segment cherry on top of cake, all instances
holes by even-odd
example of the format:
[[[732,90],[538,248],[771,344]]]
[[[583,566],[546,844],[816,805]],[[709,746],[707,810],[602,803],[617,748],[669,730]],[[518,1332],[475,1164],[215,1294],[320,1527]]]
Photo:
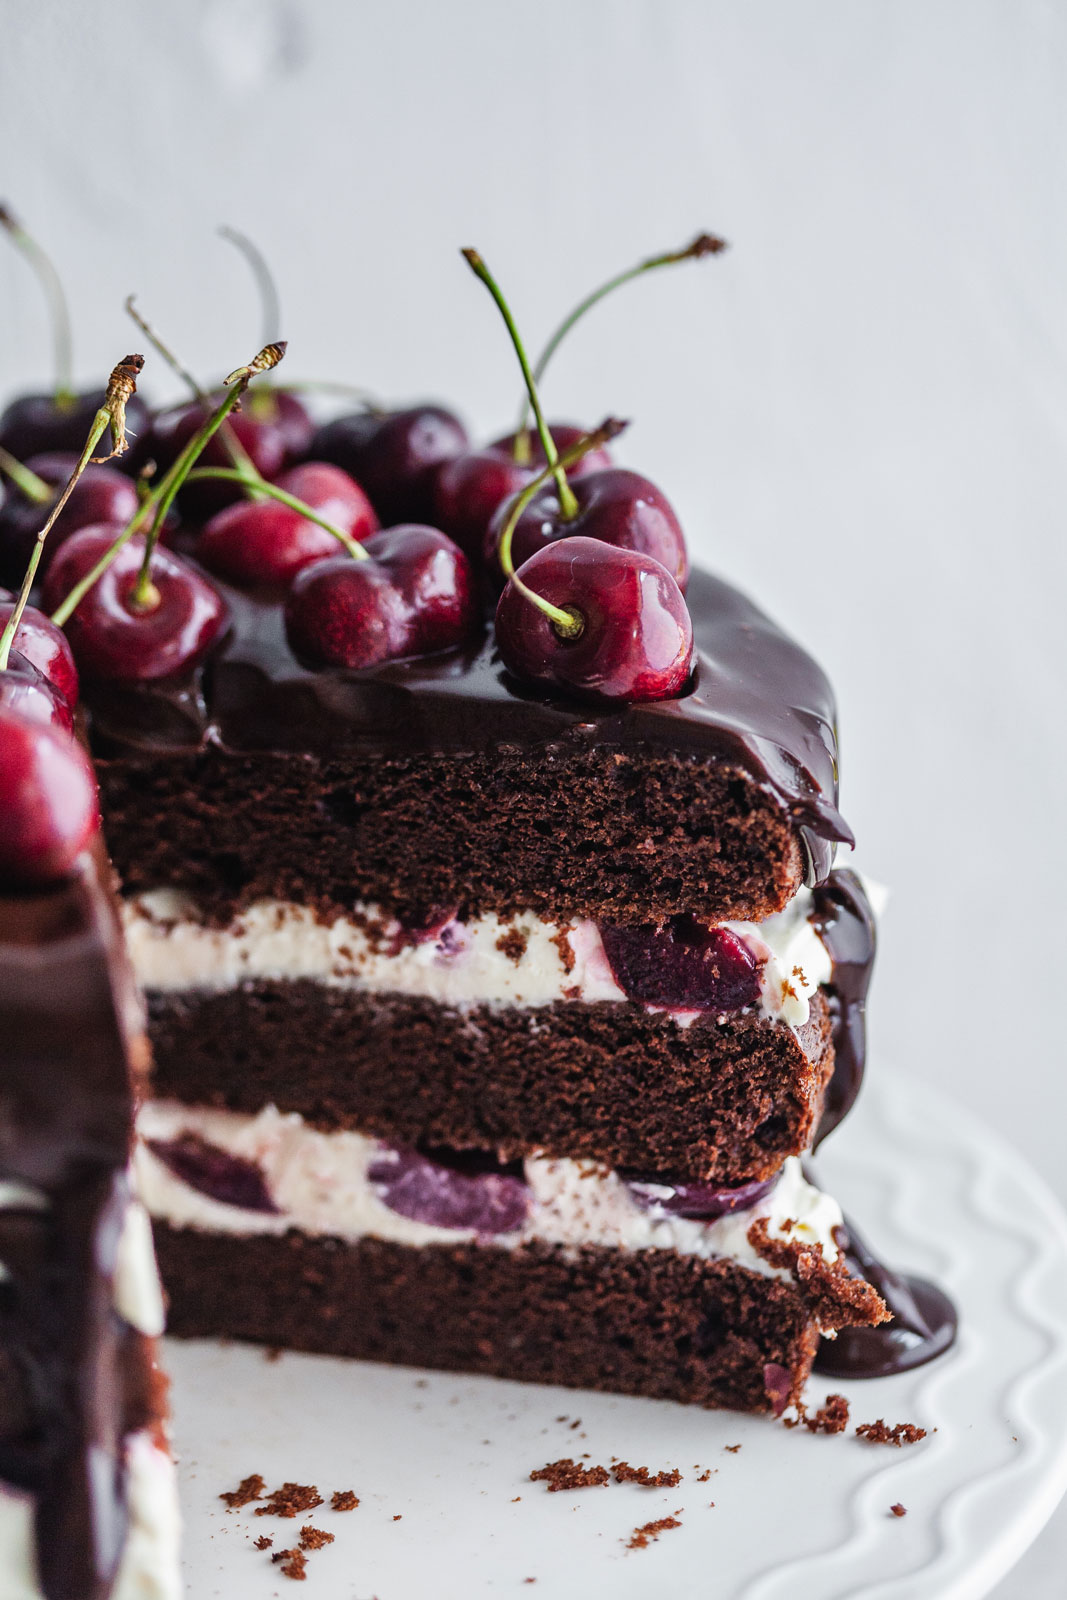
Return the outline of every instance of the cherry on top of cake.
[[[634,746],[730,762],[782,799],[812,848],[817,875],[828,864],[831,841],[850,837],[836,809],[833,703],[828,684],[814,663],[729,585],[702,573],[689,584],[684,536],[666,496],[645,478],[609,465],[604,446],[620,425],[609,422],[590,436],[544,420],[534,379],[506,304],[476,251],[464,253],[502,311],[522,368],[537,429],[521,426],[488,453],[510,458],[523,487],[486,511],[492,526],[466,551],[441,528],[409,523],[381,529],[375,523],[399,504],[421,505],[461,458],[467,434],[442,406],[371,412],[331,437],[346,438],[366,480],[362,487],[334,463],[310,460],[268,482],[226,429],[250,378],[276,364],[285,346],[271,346],[227,381],[222,402],[209,412],[168,471],[142,490],[141,510],[123,527],[111,521],[73,533],[56,550],[45,575],[44,603],[68,631],[84,676],[97,748],[120,754],[197,749],[209,739],[234,750],[484,749],[498,742],[535,746],[561,739]],[[220,485],[245,497],[198,528],[168,533],[169,507],[196,483]],[[595,291],[561,327],[560,334],[608,289],[652,265],[716,252],[722,243],[703,236],[685,251],[655,258]],[[196,461],[222,439],[235,466],[202,468]],[[482,614],[504,578],[493,627]]]

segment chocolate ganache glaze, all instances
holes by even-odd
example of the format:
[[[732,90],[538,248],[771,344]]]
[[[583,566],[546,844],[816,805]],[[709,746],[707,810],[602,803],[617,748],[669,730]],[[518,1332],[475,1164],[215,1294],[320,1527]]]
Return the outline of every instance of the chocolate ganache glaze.
[[[285,637],[281,604],[220,585],[230,609],[232,626],[207,661],[188,678],[144,685],[87,685],[95,747],[104,754],[121,756],[196,750],[209,741],[238,753],[319,754],[346,750],[481,752],[498,744],[533,747],[574,739],[614,747],[642,746],[726,761],[775,794],[793,821],[806,849],[810,883],[826,879],[836,842],[853,842],[837,807],[835,708],[830,684],[817,664],[742,594],[715,576],[696,571],[686,593],[699,654],[689,692],[675,700],[605,707],[532,689],[511,677],[500,663],[490,629],[470,645],[437,655],[390,662],[364,673],[332,668],[308,670],[294,658]]]
[[[851,1271],[871,1284],[882,1297],[893,1319],[876,1327],[853,1327],[840,1330],[834,1340],[821,1339],[814,1369],[825,1375],[848,1380],[891,1376],[928,1363],[951,1348],[958,1332],[958,1314],[951,1300],[940,1288],[919,1276],[895,1272],[881,1263],[849,1220],[835,1235]]]
[[[859,876],[847,869],[834,869],[814,892],[812,922],[830,956],[833,965],[829,993],[834,1045],[834,1072],[827,1091],[815,1143],[816,1147],[846,1116],[854,1104],[862,1084],[866,1058],[866,1002],[876,949],[876,922]]]
[[[0,1480],[34,1499],[38,1576],[46,1600],[103,1600],[110,1594],[125,1542],[128,1523],[123,1440],[147,1419],[134,1413],[146,1391],[144,1341],[115,1311],[114,1278],[117,1248],[128,1198],[126,1172],[132,1129],[130,1034],[138,1012],[106,883],[106,861],[87,853],[70,883],[40,894],[0,895],[0,1016],[3,1020],[0,1096],[0,1457]]]

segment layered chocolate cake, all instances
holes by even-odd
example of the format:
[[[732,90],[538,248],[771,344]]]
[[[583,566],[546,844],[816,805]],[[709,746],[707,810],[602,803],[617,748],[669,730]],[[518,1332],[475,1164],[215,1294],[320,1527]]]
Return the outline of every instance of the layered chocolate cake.
[[[133,963],[148,1003],[155,1062],[153,1101],[142,1110],[140,1176],[153,1216],[175,1332],[239,1335],[325,1350],[761,1409],[800,1391],[822,1332],[884,1315],[875,1294],[842,1272],[833,1235],[840,1211],[805,1181],[799,1158],[852,1097],[862,1062],[862,985],[839,983],[834,954],[872,943],[870,912],[857,879],[828,870],[833,843],[847,834],[836,809],[833,701],[818,667],[734,589],[698,572],[687,592],[699,653],[689,693],[671,701],[607,708],[529,692],[503,669],[490,630],[450,654],[387,663],[371,673],[300,665],[286,642],[281,606],[222,586],[232,626],[205,666],[181,686],[111,687],[92,712],[101,789]],[[804,1273],[769,1264],[761,1233],[779,1239],[783,1226]]]
[[[439,405],[357,413],[313,434],[298,401],[266,388],[255,411],[239,399],[285,352],[270,344],[210,398],[152,420],[138,453],[157,464],[133,511],[79,521],[71,495],[108,420],[117,448],[140,357],[116,368],[84,453],[40,476],[8,460],[11,502],[0,510],[0,559],[26,547],[26,497],[45,507],[18,600],[0,599],[0,1005],[4,1062],[0,1137],[0,1551],[10,1551],[24,1600],[116,1600],[172,1593],[175,1521],[153,1342],[162,1323],[146,1217],[129,1172],[134,1115],[136,1188],[152,1218],[173,1331],[779,1414],[799,1397],[817,1355],[852,1376],[916,1365],[952,1342],[954,1314],[938,1291],[881,1269],[803,1159],[846,1114],[860,1086],[874,922],[862,880],[833,861],[851,836],[839,813],[833,694],[813,659],[722,578],[690,569],[683,533],[664,494],[605,453],[620,424],[548,428],[510,315],[477,253],[464,252],[508,321],[537,425],[473,452],[461,422]],[[94,847],[94,774],[73,738],[81,674],[80,731],[92,753],[125,940]],[[125,965],[128,956],[147,1010],[149,1070]]]

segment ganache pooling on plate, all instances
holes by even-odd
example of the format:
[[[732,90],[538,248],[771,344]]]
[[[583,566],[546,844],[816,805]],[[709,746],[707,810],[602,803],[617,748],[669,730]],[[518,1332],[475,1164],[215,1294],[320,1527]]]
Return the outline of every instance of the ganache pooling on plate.
[[[896,1375],[930,1362],[953,1347],[958,1329],[958,1312],[950,1299],[938,1286],[916,1275],[896,1273],[878,1259],[848,1219],[836,1235],[851,1272],[866,1279],[878,1291],[892,1314],[892,1321],[873,1327],[853,1327],[839,1330],[834,1340],[822,1339],[814,1368],[821,1374],[842,1379],[871,1379]]]

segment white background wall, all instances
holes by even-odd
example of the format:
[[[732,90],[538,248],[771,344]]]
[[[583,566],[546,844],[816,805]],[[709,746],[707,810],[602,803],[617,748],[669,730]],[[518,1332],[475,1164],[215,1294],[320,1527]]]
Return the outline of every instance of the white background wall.
[[[561,357],[546,392],[551,411],[591,422],[610,411],[635,419],[622,453],[675,499],[697,557],[751,588],[828,666],[839,691],[844,742],[844,803],[868,870],[894,887],[875,995],[875,1070],[919,1072],[985,1111],[1067,1197],[1061,1150],[1065,1108],[1062,952],[1067,445],[1067,4],[1029,0],[467,0],[108,0],[0,0],[0,187],[61,261],[75,304],[79,374],[97,377],[133,344],[120,302],[130,289],[196,368],[210,375],[249,358],[260,324],[243,264],[212,232],[224,220],[253,233],[278,270],[292,376],[350,379],[392,398],[446,396],[484,433],[511,423],[517,374],[488,300],[458,259],[457,246],[475,243],[498,272],[533,343],[580,292],[614,269],[710,227],[733,241],[728,257],[641,283],[598,311]],[[41,383],[47,346],[38,295],[21,261],[0,249],[0,388]],[[1061,1595],[1067,1531],[1063,1519],[1000,1591],[1001,1600]]]

